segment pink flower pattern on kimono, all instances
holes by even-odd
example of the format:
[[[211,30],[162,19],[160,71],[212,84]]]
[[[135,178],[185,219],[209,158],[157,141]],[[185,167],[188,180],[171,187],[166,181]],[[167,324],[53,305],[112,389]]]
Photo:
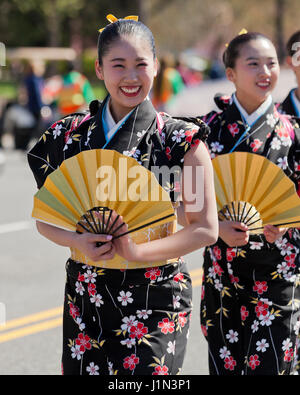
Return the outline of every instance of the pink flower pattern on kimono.
[[[74,263],[76,271],[74,278],[76,285],[74,297],[67,293],[66,299],[69,315],[80,331],[75,337],[68,339],[69,358],[73,361],[77,361],[79,365],[81,374],[103,374],[103,366],[99,359],[94,359],[95,350],[101,354],[101,350],[105,347],[107,340],[103,335],[102,320],[103,309],[109,304],[118,310],[118,315],[122,312],[123,316],[119,328],[114,327],[112,331],[115,337],[119,339],[120,351],[123,357],[121,366],[110,365],[109,370],[115,374],[122,371],[135,372],[143,363],[146,354],[155,359],[155,364],[148,363],[149,373],[154,375],[169,374],[173,359],[176,355],[176,343],[180,344],[180,340],[177,336],[188,331],[190,316],[190,310],[181,311],[181,303],[174,304],[174,313],[160,313],[156,319],[152,319],[153,311],[148,307],[151,302],[153,296],[149,295],[150,285],[163,284],[165,280],[164,276],[169,277],[164,268],[152,267],[140,270],[140,275],[147,286],[140,287],[145,290],[145,310],[136,309],[134,314],[126,315],[124,314],[128,307],[136,303],[136,291],[134,286],[126,286],[116,294],[105,285],[102,290],[97,283],[105,277],[106,270]],[[182,284],[186,285],[187,279],[186,272],[178,268],[172,276],[172,280],[173,298],[181,302],[186,288],[182,288]],[[98,336],[92,337],[87,330],[91,326],[86,322],[87,316],[83,313],[87,309],[86,302],[94,306],[95,315],[93,321],[98,329]],[[165,353],[161,355],[159,359],[152,353],[158,336],[165,338]],[[120,270],[120,276],[127,275],[125,270]],[[105,295],[105,289],[108,290],[108,299]],[[81,288],[80,284],[87,284]],[[85,295],[87,297],[82,305]],[[129,355],[128,350],[133,350]],[[149,351],[145,352],[145,346]]]

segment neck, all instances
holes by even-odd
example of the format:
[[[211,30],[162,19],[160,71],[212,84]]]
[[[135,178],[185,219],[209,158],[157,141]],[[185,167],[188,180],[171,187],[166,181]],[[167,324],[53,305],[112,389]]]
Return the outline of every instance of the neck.
[[[120,107],[114,103],[112,101],[110,97],[109,100],[108,104],[110,112],[115,122],[117,123],[127,115],[133,108]]]
[[[236,97],[238,101],[245,110],[246,111],[248,115],[250,115],[254,112],[264,103],[267,98],[265,98],[262,100],[257,100],[255,101],[248,97],[245,97],[243,94],[242,98],[236,91]]]

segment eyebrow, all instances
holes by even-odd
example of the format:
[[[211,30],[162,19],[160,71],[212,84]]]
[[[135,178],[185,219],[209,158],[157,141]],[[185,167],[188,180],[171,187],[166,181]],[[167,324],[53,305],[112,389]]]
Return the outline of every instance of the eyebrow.
[[[124,58],[114,58],[110,60],[112,61],[110,62],[119,61],[126,61],[126,59]],[[147,59],[145,58],[141,58],[139,57],[134,60],[139,61],[144,61]]]
[[[245,61],[254,60],[258,60],[261,58],[259,57],[249,57],[245,59],[247,60]],[[269,59],[276,59],[276,57],[271,56],[269,57],[267,58]]]

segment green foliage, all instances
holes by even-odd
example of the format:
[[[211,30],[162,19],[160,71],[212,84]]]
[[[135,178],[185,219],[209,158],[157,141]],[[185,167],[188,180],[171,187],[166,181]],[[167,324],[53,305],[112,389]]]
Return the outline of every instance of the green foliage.
[[[299,0],[263,0],[263,7],[261,0],[200,0],[99,0],[95,1],[81,0],[0,0],[0,39],[7,47],[28,46],[45,46],[49,45],[66,46],[76,45],[76,40],[80,41],[80,48],[90,48],[96,45],[99,27],[103,27],[108,23],[105,18],[107,14],[111,13],[118,17],[133,14],[139,14],[145,20],[154,33],[157,45],[162,50],[169,50],[173,52],[179,52],[184,49],[198,45],[205,47],[212,47],[215,41],[220,36],[225,43],[244,27],[250,30],[261,31],[277,41],[276,28],[276,8],[280,2],[285,5],[282,16],[284,29],[284,41],[295,30],[299,27]],[[83,60],[84,67],[88,67],[89,60]]]
[[[0,99],[11,100],[15,99],[17,95],[17,87],[15,83],[11,82],[4,82],[0,81]]]

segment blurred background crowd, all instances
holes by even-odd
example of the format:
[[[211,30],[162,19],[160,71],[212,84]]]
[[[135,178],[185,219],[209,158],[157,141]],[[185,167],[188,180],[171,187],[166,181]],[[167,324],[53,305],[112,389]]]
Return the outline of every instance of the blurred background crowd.
[[[160,67],[159,72],[152,90],[152,100],[157,110],[167,110],[181,92],[199,86],[208,80],[223,80],[225,76],[221,58],[226,44],[244,27],[249,31],[259,31],[269,36],[277,47],[280,60],[284,69],[285,43],[288,36],[299,27],[299,0],[255,0],[249,1],[233,0],[99,0],[94,1],[80,0],[0,0],[0,41],[5,47],[5,64],[0,67],[0,150],[15,149],[26,151],[32,139],[38,138],[45,129],[55,120],[69,113],[86,108],[88,103],[95,98],[102,100],[106,93],[104,85],[96,77],[94,70],[98,29],[106,25],[106,14],[111,13],[118,17],[129,15],[139,15],[141,21],[150,27],[155,36]],[[205,97],[199,97],[199,101],[204,101]]]

